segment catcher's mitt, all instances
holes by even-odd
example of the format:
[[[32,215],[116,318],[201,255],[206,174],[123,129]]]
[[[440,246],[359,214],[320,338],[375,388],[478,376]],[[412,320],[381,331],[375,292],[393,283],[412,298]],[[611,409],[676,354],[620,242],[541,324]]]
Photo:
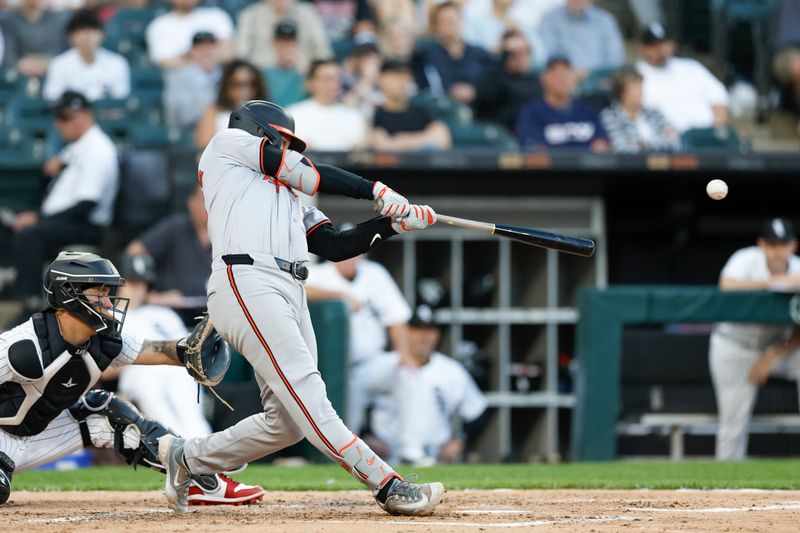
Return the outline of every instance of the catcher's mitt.
[[[230,352],[228,346],[214,328],[207,313],[204,313],[200,321],[189,335],[177,342],[177,348],[178,356],[193,379],[200,384],[208,386],[215,386],[222,380],[231,362]]]

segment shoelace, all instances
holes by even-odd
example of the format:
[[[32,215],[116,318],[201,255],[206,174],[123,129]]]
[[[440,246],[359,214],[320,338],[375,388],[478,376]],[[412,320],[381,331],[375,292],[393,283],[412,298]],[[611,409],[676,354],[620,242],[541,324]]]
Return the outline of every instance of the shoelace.
[[[421,496],[420,486],[412,483],[417,480],[417,475],[411,475],[406,479],[395,481],[392,487],[391,486],[389,497],[396,495],[405,500],[419,500]]]

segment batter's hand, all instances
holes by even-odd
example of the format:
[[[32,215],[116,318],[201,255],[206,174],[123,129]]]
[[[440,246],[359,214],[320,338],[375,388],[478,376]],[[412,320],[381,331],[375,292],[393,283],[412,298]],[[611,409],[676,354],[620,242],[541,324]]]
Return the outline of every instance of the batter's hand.
[[[391,225],[396,233],[401,233],[424,229],[431,225],[435,224],[437,219],[435,211],[430,206],[410,205],[409,214],[405,217],[393,217]]]
[[[407,199],[379,181],[378,181],[374,183],[372,191],[375,202],[375,209],[381,216],[400,217],[406,216],[410,210],[410,205]]]

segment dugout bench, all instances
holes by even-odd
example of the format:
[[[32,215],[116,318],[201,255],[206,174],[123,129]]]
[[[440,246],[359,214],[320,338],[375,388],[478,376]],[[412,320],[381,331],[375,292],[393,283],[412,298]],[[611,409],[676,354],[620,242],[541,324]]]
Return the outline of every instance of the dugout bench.
[[[792,314],[798,315],[800,298],[790,294],[763,292],[721,292],[716,287],[656,286],[617,286],[606,289],[584,289],[579,296],[579,319],[576,336],[577,369],[575,375],[576,406],[573,415],[571,454],[573,460],[614,460],[617,456],[622,394],[621,388],[622,372],[621,358],[624,326],[650,324],[734,322],[792,323]],[[677,456],[681,449],[684,434],[714,430],[716,422],[712,419],[709,424],[709,413],[692,413],[696,418],[687,418],[685,413],[672,413],[670,418],[642,418],[622,429],[633,431],[662,431],[671,435],[673,442],[672,453]],[[791,418],[760,418],[753,418],[754,429],[796,431]],[[682,422],[676,424],[676,418],[683,418]],[[668,367],[670,361],[662,361]]]

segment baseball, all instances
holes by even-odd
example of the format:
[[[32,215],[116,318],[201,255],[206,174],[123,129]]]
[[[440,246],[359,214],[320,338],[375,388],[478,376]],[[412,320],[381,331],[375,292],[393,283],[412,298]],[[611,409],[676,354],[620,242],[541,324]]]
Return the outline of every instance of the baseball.
[[[715,179],[708,182],[706,189],[707,195],[711,198],[715,200],[720,200],[725,198],[728,192],[728,188],[727,184],[723,181],[719,179]]]

